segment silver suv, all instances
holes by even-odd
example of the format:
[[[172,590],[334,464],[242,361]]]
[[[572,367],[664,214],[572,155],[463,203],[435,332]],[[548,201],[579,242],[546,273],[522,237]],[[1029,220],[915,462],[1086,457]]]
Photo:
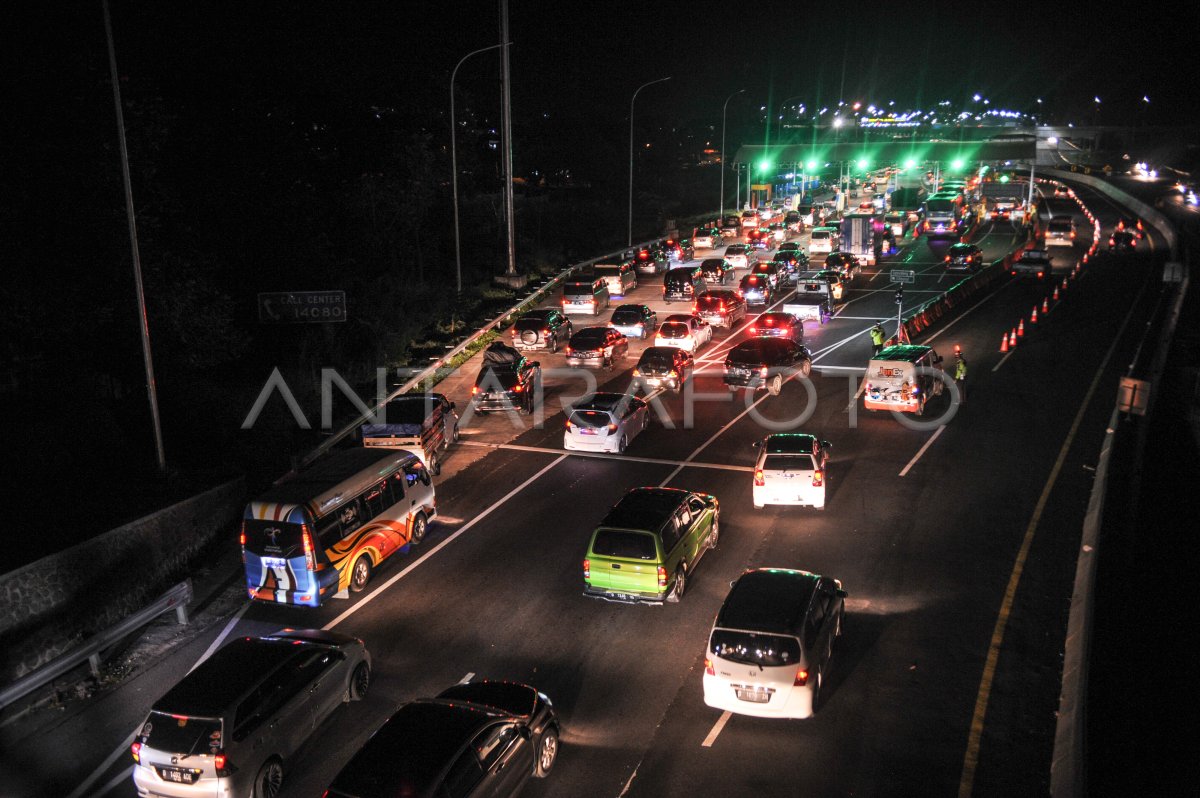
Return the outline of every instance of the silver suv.
[[[319,630],[286,630],[261,638],[245,637],[233,640],[186,676],[155,704],[131,746],[134,784],[140,797],[204,798],[274,798],[282,786],[285,764],[308,737],[342,702],[363,699],[370,681],[370,656],[361,640],[337,633]]]

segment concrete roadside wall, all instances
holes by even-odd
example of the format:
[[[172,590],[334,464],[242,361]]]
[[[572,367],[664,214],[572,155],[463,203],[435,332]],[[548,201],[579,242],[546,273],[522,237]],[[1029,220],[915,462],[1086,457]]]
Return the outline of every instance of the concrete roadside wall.
[[[1178,234],[1171,222],[1160,212],[1103,179],[1075,172],[1059,170],[1055,173],[1051,172],[1049,176],[1061,180],[1080,183],[1095,189],[1121,205],[1132,211],[1149,223],[1162,235],[1169,245],[1172,259],[1179,258]]]
[[[78,644],[82,639],[111,626],[161,593],[172,581],[184,576],[190,559],[218,534],[230,532],[231,524],[240,515],[245,499],[245,482],[240,478],[0,576],[0,683],[9,683]]]

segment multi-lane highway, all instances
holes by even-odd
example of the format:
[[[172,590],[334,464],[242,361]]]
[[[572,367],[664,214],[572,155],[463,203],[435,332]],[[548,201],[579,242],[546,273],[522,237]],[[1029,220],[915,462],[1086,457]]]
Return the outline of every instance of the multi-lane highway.
[[[1051,294],[1050,280],[1005,278],[922,338],[945,356],[948,369],[957,343],[969,361],[968,402],[932,404],[946,423],[919,430],[864,410],[855,397],[871,348],[867,330],[880,318],[894,332],[896,309],[890,269],[913,269],[917,283],[905,287],[906,304],[934,296],[952,283],[942,266],[943,244],[907,239],[901,252],[856,278],[831,323],[806,325],[805,344],[813,353],[812,396],[801,380],[787,383],[779,396],[728,394],[721,382],[721,362],[754,316],[700,349],[694,395],[661,395],[664,411],[623,455],[579,456],[564,453],[559,398],[578,394],[583,383],[555,376],[564,356],[542,354],[548,406],[542,428],[515,429],[513,415],[463,420],[467,433],[437,486],[441,522],[411,555],[388,560],[365,593],[312,610],[254,604],[172,656],[176,661],[99,711],[88,731],[90,758],[57,777],[47,739],[12,754],[44,795],[62,795],[93,771],[92,794],[132,796],[127,757],[116,753],[156,697],[217,641],[292,626],[330,627],[363,638],[375,659],[374,683],[367,701],[344,706],[319,730],[287,773],[283,796],[318,795],[376,727],[401,704],[470,677],[524,681],[551,695],[563,722],[562,753],[550,778],[529,784],[529,796],[751,795],[856,796],[1038,795],[1046,792],[1075,549],[1117,371],[1127,361],[1148,308],[1146,257],[1094,258],[1034,326],[1028,312]],[[840,578],[849,594],[844,636],[837,641],[816,717],[803,721],[776,721],[726,715],[703,704],[701,680],[708,629],[732,579],[758,565],[799,568]],[[641,485],[668,485],[713,493],[721,505],[721,543],[698,566],[681,603],[653,607],[610,604],[582,596],[581,563],[591,530],[626,490]],[[764,417],[832,441],[827,508],[751,507],[752,443],[765,435]],[[992,261],[1020,244],[1011,224],[987,222],[973,237]],[[623,391],[643,344],[634,342],[628,362],[597,376],[603,386]],[[1059,284],[1092,239],[1083,217],[1073,253],[1058,247]],[[655,279],[624,300],[649,304],[662,318],[682,307],[663,305]],[[1107,198],[1079,191],[1107,230],[1121,213]],[[461,409],[469,405],[470,374],[443,383]],[[1000,354],[1001,337],[1023,317],[1027,334],[1013,352]],[[1046,199],[1052,213],[1081,213],[1072,200]],[[229,596],[244,590],[232,579]]]

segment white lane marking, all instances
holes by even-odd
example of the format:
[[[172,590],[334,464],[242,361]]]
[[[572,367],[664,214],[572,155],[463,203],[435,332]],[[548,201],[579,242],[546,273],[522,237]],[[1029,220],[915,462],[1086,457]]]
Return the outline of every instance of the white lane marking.
[[[1006,362],[1008,358],[1012,356],[1016,351],[1016,347],[1010,349],[1010,351],[1002,357],[998,363],[993,367],[992,371],[993,373],[997,372],[1002,365]]]
[[[361,609],[442,549],[474,526],[546,473],[565,460],[568,457],[564,454],[558,457],[512,490],[470,521],[377,588],[352,607],[342,613],[323,627],[324,631],[332,629]]]
[[[490,444],[475,442],[461,442],[465,445],[498,449],[550,454],[561,454],[566,456],[625,461],[661,465],[673,465],[745,472],[752,472],[754,468],[747,466],[740,466],[718,463],[697,462],[633,456],[620,454],[569,450],[567,451],[545,447],[537,447],[513,444]]]
[[[78,786],[69,794],[66,798],[78,798],[86,792],[96,780],[106,772],[114,764],[116,760],[130,750],[130,747],[140,730],[140,725],[134,732],[130,734],[123,744],[114,751]],[[110,782],[99,795],[102,795],[112,789],[114,782]],[[132,767],[123,775],[132,778]]]
[[[93,798],[100,798],[115,789],[122,781],[132,781],[133,766],[130,767],[114,776],[104,787],[94,794]]]
[[[837,370],[848,371],[864,371],[864,367],[858,366],[834,366],[825,365],[815,369],[820,372],[825,371]]]
[[[457,525],[464,522],[464,518],[443,515],[439,513],[436,518],[436,523],[447,525]],[[486,446],[487,444],[468,442],[462,442],[467,445]]]
[[[188,671],[190,673],[197,667],[209,658],[220,646],[224,640],[230,633],[247,610],[251,607],[251,603],[248,599],[228,622],[222,631],[213,641],[202,655]]]
[[[730,718],[732,713],[729,711],[724,711],[712,728],[707,736],[702,743],[702,747],[711,747]]]
[[[927,450],[946,428],[944,424],[938,428],[927,440],[914,456],[899,474],[900,477],[904,477],[917,462]]]
[[[468,672],[457,684],[468,684],[474,678],[475,674],[474,672]]]

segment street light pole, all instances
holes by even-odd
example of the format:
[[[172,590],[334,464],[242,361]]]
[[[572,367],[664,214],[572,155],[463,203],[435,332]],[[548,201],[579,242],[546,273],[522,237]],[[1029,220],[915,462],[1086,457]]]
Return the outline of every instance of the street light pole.
[[[630,110],[630,139],[629,162],[629,186],[628,209],[628,229],[627,246],[632,246],[632,204],[633,192],[632,188],[633,182],[633,159],[634,103],[639,92],[643,89],[651,85],[669,80],[672,78],[669,76],[664,78],[648,82],[637,88],[631,97]]]
[[[744,87],[733,93],[728,97],[723,106],[722,119],[721,156],[720,185],[719,214],[719,218],[723,216],[724,186],[724,174],[726,153],[725,149],[726,143],[726,113],[728,102],[735,96],[745,91]]]
[[[470,52],[459,60],[452,72],[450,84],[450,111],[451,133],[453,209],[455,246],[457,292],[461,295],[462,287],[459,220],[458,189],[457,181],[458,175],[456,153],[456,128],[454,86],[456,75],[459,68],[467,59],[474,55],[505,46],[505,44],[497,44]]]

